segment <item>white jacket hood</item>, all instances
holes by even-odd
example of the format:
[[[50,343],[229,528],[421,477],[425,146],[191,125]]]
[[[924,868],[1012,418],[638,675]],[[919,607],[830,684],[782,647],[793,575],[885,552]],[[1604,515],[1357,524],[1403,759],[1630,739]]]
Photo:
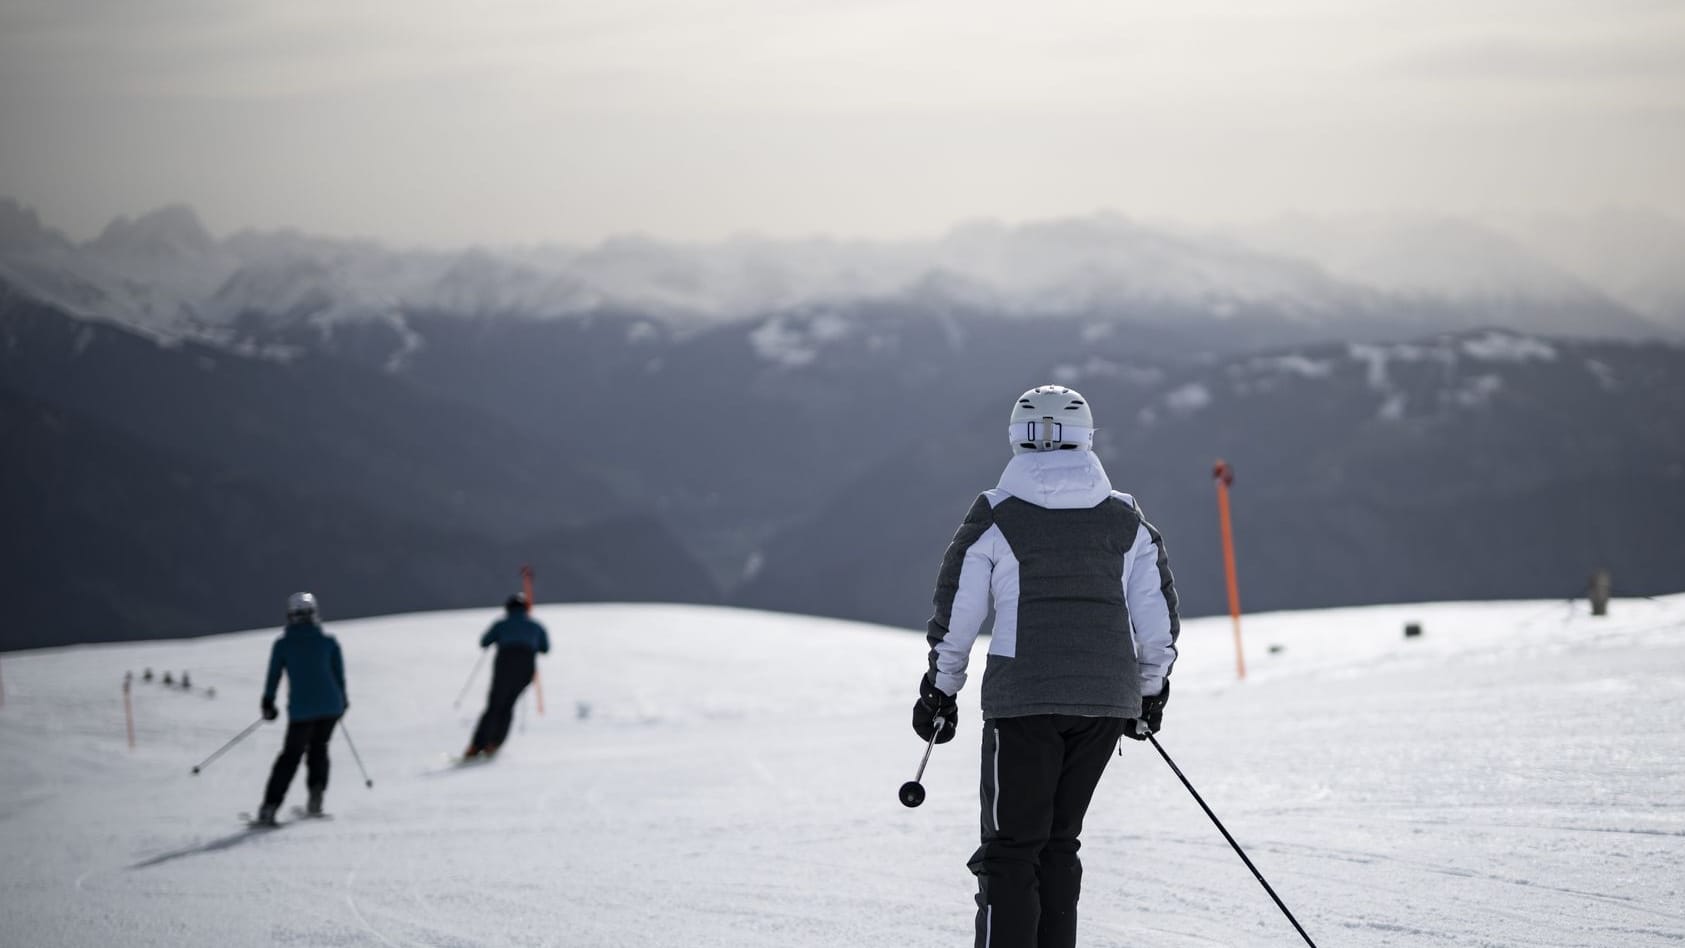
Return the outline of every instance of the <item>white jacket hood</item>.
[[[1099,504],[1112,493],[1112,485],[1100,460],[1093,452],[1085,450],[1063,450],[1020,454],[1013,457],[1006,466],[999,481],[999,489],[1015,497],[1047,509],[1085,509]]]

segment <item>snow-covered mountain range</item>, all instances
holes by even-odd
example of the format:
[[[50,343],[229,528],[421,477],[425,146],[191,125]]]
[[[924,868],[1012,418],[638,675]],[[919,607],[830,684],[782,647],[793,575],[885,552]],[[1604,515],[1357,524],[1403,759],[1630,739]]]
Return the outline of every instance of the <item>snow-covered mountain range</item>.
[[[1014,227],[973,223],[925,244],[744,240],[699,247],[628,238],[593,247],[413,252],[294,234],[211,235],[181,207],[119,223],[84,245],[61,238],[18,205],[0,205],[0,430],[16,463],[4,468],[9,602],[5,646],[205,632],[251,622],[265,582],[322,587],[351,615],[496,601],[512,568],[527,561],[563,579],[561,597],[731,602],[910,626],[926,618],[931,567],[969,499],[999,474],[1003,405],[1023,389],[1052,380],[1078,386],[1097,405],[1103,454],[1120,487],[1140,494],[1173,543],[1192,613],[1223,609],[1207,471],[1223,455],[1243,473],[1236,514],[1253,552],[1243,570],[1249,603],[1284,607],[1489,595],[1571,595],[1594,567],[1612,567],[1626,592],[1671,590],[1684,557],[1685,346],[1596,281],[1529,254],[1515,233],[1458,221],[1388,230],[1371,222],[1278,228],[1252,242],[1141,225],[1113,215]],[[1666,286],[1661,265],[1630,270],[1628,286]],[[1316,238],[1328,263],[1281,248]],[[1580,542],[1547,541],[1570,515]],[[1372,248],[1407,248],[1404,261]]]
[[[1229,321],[1256,310],[1344,335],[1413,326],[1434,331],[1486,326],[1594,337],[1636,338],[1685,333],[1685,226],[1664,217],[1611,214],[1580,220],[1493,226],[1447,218],[1288,219],[1216,234],[1146,225],[1113,213],[1013,225],[976,221],[926,241],[736,238],[711,244],[677,244],[639,237],[612,238],[594,246],[402,251],[366,241],[316,238],[294,232],[242,232],[222,240],[211,236],[190,208],[178,205],[114,221],[94,240],[73,244],[15,202],[0,200],[0,277],[74,313],[116,320],[155,333],[226,340],[243,319],[318,323],[362,319],[398,320],[416,311],[543,318],[630,310],[680,328],[817,308],[885,304],[971,308],[1025,317],[1080,314],[1134,318],[1192,311]]]

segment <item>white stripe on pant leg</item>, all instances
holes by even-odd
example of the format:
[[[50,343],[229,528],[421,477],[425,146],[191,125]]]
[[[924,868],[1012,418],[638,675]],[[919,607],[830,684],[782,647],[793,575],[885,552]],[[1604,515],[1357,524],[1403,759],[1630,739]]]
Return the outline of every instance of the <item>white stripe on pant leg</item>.
[[[992,943],[992,904],[986,907],[986,923],[984,948],[988,948]]]
[[[992,817],[995,831],[998,835],[1001,830],[998,814],[998,807],[1001,791],[999,772],[1000,748],[1000,738],[997,722],[993,729],[995,739],[994,758],[994,791],[992,804],[993,808]]]

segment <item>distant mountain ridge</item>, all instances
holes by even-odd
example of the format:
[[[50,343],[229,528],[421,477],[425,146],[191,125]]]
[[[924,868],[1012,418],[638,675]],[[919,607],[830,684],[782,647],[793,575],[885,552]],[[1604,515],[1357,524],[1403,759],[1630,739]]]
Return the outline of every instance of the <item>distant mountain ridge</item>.
[[[316,238],[294,232],[243,232],[218,241],[187,206],[175,205],[112,222],[97,239],[75,245],[43,227],[28,208],[0,198],[0,274],[34,295],[81,315],[102,315],[153,333],[226,340],[228,326],[247,316],[314,322],[381,319],[416,310],[471,316],[565,317],[628,310],[681,327],[750,319],[772,312],[882,304],[970,308],[1025,317],[1080,314],[1137,317],[1159,308],[1200,309],[1220,319],[1261,307],[1284,318],[1338,333],[1413,320],[1423,332],[1501,324],[1513,329],[1592,337],[1641,338],[1685,334],[1684,275],[1659,289],[1660,274],[1685,272],[1685,238],[1651,243],[1643,279],[1624,279],[1567,252],[1543,230],[1503,232],[1471,221],[1440,218],[1293,219],[1217,234],[1148,226],[1111,213],[1014,225],[978,221],[933,240],[892,242],[739,238],[712,244],[673,244],[645,238],[615,238],[591,247],[403,251],[368,242]],[[1685,226],[1654,218],[1651,232],[1685,234]]]
[[[1419,248],[1399,269],[1354,244],[1350,276],[1290,252],[1260,252],[1234,236],[1189,234],[1106,215],[1025,225],[969,224],[927,243],[735,240],[706,246],[623,238],[592,247],[414,252],[285,232],[214,238],[186,207],[141,216],[80,245],[52,232],[29,210],[0,200],[0,387],[8,449],[59,460],[7,471],[16,520],[0,550],[16,566],[0,593],[30,608],[32,643],[175,634],[241,625],[270,584],[331,587],[344,615],[471,604],[500,597],[516,561],[539,566],[548,598],[717,601],[917,626],[926,616],[932,566],[969,497],[999,472],[1005,400],[1047,380],[1079,386],[1102,412],[1101,449],[1121,487],[1137,491],[1172,536],[1190,611],[1222,609],[1205,471],[1219,454],[1241,469],[1245,544],[1255,544],[1243,576],[1248,606],[1306,606],[1385,599],[1565,595],[1594,560],[1613,564],[1627,593],[1678,589],[1668,564],[1685,562],[1678,529],[1685,366],[1671,336],[1561,260],[1532,259],[1525,240],[1462,221],[1400,230],[1380,244]],[[1589,499],[1606,513],[1573,527],[1589,540],[1575,545],[1536,533]],[[1435,246],[1501,256],[1507,263],[1431,259]],[[1435,555],[1449,535],[1457,555]]]

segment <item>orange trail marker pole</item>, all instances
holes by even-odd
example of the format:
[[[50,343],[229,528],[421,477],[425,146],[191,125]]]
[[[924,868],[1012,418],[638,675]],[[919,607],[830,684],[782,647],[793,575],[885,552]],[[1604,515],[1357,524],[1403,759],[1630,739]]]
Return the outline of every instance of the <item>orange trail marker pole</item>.
[[[523,565],[520,570],[523,586],[523,590],[530,608],[534,602],[533,595],[533,589],[534,571],[530,565]],[[536,709],[539,715],[544,715],[544,704],[541,677],[535,666],[533,681],[535,692]]]
[[[126,674],[123,684],[122,689],[126,723],[127,739],[128,746],[131,751],[135,748],[135,731],[132,707],[131,692],[132,674]]]
[[[1245,667],[1241,635],[1239,598],[1229,496],[1229,490],[1234,478],[1233,470],[1225,461],[1217,460],[1213,470],[1216,487],[1221,528],[1228,600],[1233,624],[1238,680],[1245,680]]]

